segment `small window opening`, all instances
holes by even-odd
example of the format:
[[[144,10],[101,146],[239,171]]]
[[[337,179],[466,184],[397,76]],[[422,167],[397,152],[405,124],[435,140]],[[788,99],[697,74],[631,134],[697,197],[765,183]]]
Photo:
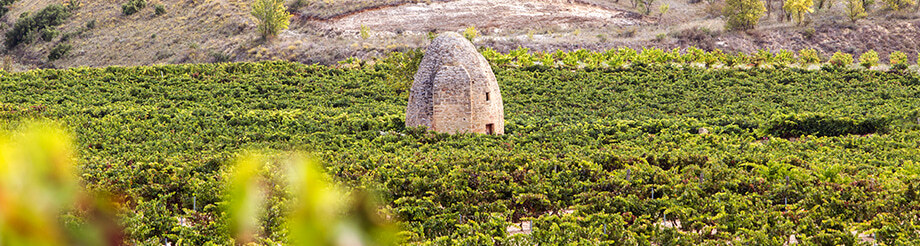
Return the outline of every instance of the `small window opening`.
[[[486,92],[485,95],[485,99],[486,101],[490,101],[490,96],[489,92]]]
[[[486,124],[486,134],[491,135],[495,134],[494,133],[494,124]]]

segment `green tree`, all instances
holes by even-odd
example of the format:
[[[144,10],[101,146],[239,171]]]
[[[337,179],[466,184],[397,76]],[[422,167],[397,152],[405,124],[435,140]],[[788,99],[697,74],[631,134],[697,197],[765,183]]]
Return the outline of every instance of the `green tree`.
[[[252,14],[257,24],[257,28],[260,35],[264,39],[278,35],[280,31],[288,28],[292,15],[287,12],[286,7],[283,0],[256,0],[252,6]]]
[[[659,16],[658,23],[659,25],[662,19],[663,19],[663,15],[668,13],[666,12],[668,12],[670,8],[669,4],[663,4],[659,6]]]
[[[5,43],[8,49],[12,49],[21,43],[31,41],[35,34],[40,34],[43,30],[56,27],[64,23],[72,14],[69,9],[59,4],[52,4],[33,14],[24,13],[19,16],[19,18],[12,27],[5,35],[6,38]]]
[[[802,25],[804,21],[806,14],[814,12],[813,8],[812,8],[814,4],[813,0],[786,0],[784,3],[783,8],[786,12],[792,15],[798,25]]]
[[[723,15],[728,18],[725,25],[727,30],[747,30],[755,28],[755,27],[766,11],[764,3],[760,0],[726,0],[723,10]]]
[[[868,15],[865,9],[865,4],[863,0],[847,0],[846,7],[846,14],[849,19],[853,22],[855,22],[860,19],[867,17]]]

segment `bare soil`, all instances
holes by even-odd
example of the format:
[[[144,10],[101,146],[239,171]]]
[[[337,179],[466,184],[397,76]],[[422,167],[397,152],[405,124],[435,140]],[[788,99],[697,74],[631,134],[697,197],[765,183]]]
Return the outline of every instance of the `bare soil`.
[[[480,30],[487,30],[498,33],[504,30],[521,30],[545,28],[570,29],[581,28],[596,28],[612,26],[621,27],[649,24],[648,18],[630,12],[556,0],[457,0],[449,2],[434,4],[408,4],[359,13],[324,23],[337,30],[357,30],[363,26],[376,31],[416,31],[421,32],[445,30],[455,31],[472,26]]]
[[[773,1],[775,10],[759,24],[757,30],[745,32],[724,32],[724,21],[717,15],[708,1],[692,4],[685,0],[657,0],[649,16],[639,14],[629,1],[595,0],[358,0],[312,1],[291,10],[295,16],[289,29],[269,40],[261,40],[255,33],[255,23],[249,15],[250,0],[150,0],[147,8],[131,16],[121,14],[122,0],[78,0],[81,6],[69,20],[57,29],[62,33],[73,33],[71,40],[33,41],[2,53],[17,61],[16,70],[86,66],[136,65],[267,60],[281,59],[309,63],[334,64],[349,57],[368,59],[391,52],[426,47],[432,34],[445,31],[461,31],[474,26],[480,36],[473,41],[476,45],[506,51],[522,47],[537,51],[573,50],[578,49],[604,50],[626,46],[633,48],[654,47],[669,49],[693,46],[708,50],[719,49],[728,52],[752,52],[758,49],[791,50],[815,48],[826,56],[837,51],[859,54],[870,49],[878,51],[884,62],[891,51],[903,51],[915,62],[920,46],[920,17],[916,11],[895,13],[884,9],[872,9],[871,18],[851,23],[842,17],[843,2],[839,2],[831,8],[819,10],[802,27],[781,19],[780,1]],[[1,19],[0,32],[6,32],[20,13],[36,11],[59,0],[20,0],[15,3],[9,13]],[[57,61],[47,61],[49,51],[60,42],[74,46],[71,52]],[[165,4],[168,14],[158,16],[153,14],[154,4]],[[670,6],[668,13],[657,12],[662,3]],[[93,20],[97,27],[86,30],[80,29]]]

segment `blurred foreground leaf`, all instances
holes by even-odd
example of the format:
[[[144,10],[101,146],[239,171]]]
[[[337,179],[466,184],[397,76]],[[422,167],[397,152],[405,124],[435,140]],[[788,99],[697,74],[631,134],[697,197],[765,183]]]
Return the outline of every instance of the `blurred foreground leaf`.
[[[294,155],[285,159],[280,162],[282,174],[274,174],[266,171],[269,159],[260,155],[247,154],[236,163],[229,179],[227,208],[232,232],[238,243],[254,243],[259,236],[259,220],[271,189],[269,180],[274,177],[265,177],[259,174],[274,175],[282,175],[286,180],[286,189],[292,197],[285,226],[288,231],[288,237],[290,245],[395,245],[397,228],[386,221],[381,215],[371,194],[363,191],[347,192],[332,184],[314,161],[299,155]]]

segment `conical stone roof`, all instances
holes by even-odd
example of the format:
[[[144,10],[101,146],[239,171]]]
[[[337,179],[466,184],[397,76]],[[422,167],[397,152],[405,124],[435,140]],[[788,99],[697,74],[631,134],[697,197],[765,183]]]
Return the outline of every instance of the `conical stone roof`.
[[[499,87],[494,74],[488,62],[471,43],[458,33],[448,32],[439,35],[428,47],[415,76],[411,90],[406,115],[406,127],[426,126],[429,130],[448,133],[471,133],[504,134],[504,120],[503,105]]]

